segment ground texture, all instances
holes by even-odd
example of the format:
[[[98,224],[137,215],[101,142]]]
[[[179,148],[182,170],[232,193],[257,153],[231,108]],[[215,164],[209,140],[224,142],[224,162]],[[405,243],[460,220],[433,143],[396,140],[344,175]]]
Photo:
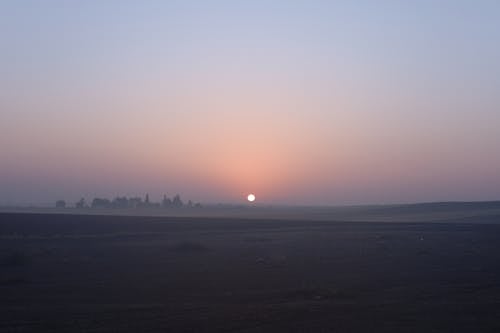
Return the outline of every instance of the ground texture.
[[[500,332],[500,219],[496,217],[440,222],[360,222],[168,217],[129,217],[47,214],[14,214],[2,213],[0,219],[0,332],[330,332]]]

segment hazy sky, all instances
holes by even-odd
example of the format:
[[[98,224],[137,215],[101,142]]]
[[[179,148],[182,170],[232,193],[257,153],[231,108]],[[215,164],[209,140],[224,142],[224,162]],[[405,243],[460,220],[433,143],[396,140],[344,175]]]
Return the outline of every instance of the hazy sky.
[[[60,197],[72,202],[82,197],[149,194],[157,201],[161,194],[176,194],[202,202],[243,202],[247,193],[254,192],[261,203],[340,204],[500,199],[500,1],[290,1],[104,1],[5,1],[0,1],[0,204],[51,202]]]

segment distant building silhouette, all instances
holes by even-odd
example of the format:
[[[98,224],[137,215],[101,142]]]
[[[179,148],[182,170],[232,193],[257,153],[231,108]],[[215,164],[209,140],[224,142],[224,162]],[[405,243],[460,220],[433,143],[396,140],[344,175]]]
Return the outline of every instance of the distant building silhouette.
[[[66,202],[63,200],[57,200],[56,203],[56,208],[65,208],[66,206]]]

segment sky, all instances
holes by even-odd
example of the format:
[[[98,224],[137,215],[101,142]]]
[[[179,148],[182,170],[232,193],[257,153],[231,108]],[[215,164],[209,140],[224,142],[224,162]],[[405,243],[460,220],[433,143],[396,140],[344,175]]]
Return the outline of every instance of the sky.
[[[259,203],[279,204],[328,205],[500,199],[500,1],[318,1],[314,0],[192,1],[44,1],[6,0],[0,1],[0,204],[27,204],[50,203],[61,198],[73,203],[82,196],[86,198],[149,194],[153,200],[180,193],[182,197],[206,203],[244,203],[247,193],[255,193]]]

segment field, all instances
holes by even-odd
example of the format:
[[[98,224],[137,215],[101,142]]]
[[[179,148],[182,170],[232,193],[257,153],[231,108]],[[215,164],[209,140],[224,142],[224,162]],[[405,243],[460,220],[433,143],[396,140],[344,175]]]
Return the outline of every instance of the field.
[[[305,213],[298,218],[269,217],[247,218],[243,216],[220,217],[158,216],[152,217],[130,216],[15,213],[0,213],[0,332],[360,332],[500,332],[500,215],[496,207],[478,207],[470,214],[452,214],[448,211],[425,212],[426,220],[402,218],[416,213],[409,208],[403,212],[391,207],[377,218],[353,221],[318,218],[307,219]]]

